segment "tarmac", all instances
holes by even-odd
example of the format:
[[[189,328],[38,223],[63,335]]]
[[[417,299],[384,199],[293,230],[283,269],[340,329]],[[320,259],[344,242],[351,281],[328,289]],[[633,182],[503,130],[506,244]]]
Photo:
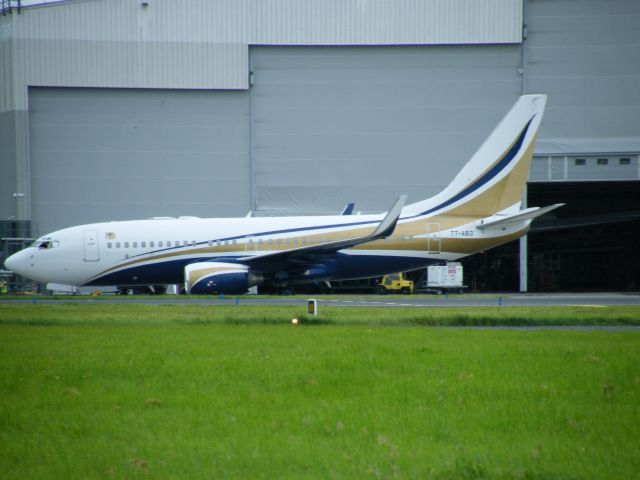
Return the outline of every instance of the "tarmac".
[[[615,306],[640,305],[640,293],[579,293],[533,294],[512,293],[502,294],[429,295],[386,296],[380,295],[343,295],[322,295],[269,297],[253,296],[216,296],[209,299],[172,296],[168,298],[157,296],[142,297],[138,296],[130,298],[119,296],[103,295],[99,299],[89,296],[62,296],[58,299],[40,299],[31,297],[23,299],[0,299],[0,304],[36,304],[45,305],[66,302],[89,304],[94,303],[160,305],[227,305],[232,304],[252,306],[272,306],[305,305],[310,297],[317,299],[319,305],[343,307],[370,307],[393,308],[466,307],[510,306],[529,307],[580,306],[596,308]]]

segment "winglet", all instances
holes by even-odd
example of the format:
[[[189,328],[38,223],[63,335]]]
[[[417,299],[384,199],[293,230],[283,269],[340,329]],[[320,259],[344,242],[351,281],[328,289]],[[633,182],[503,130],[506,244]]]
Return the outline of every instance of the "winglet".
[[[370,239],[384,238],[390,236],[393,232],[407,199],[407,195],[404,194],[399,196],[394,205],[389,211],[384,219],[380,223],[374,232],[370,235]]]

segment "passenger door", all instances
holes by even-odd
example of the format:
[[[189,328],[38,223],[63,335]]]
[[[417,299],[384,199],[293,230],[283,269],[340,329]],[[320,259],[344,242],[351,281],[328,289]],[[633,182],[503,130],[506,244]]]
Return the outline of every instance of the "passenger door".
[[[99,255],[98,232],[95,230],[84,230],[84,262],[92,262],[99,261]]]

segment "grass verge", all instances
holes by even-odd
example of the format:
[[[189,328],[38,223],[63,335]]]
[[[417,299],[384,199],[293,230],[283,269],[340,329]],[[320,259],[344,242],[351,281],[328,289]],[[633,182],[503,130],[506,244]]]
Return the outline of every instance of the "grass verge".
[[[138,323],[155,324],[285,324],[295,317],[306,325],[433,326],[496,326],[605,325],[640,325],[640,306],[582,307],[578,306],[546,307],[481,307],[477,308],[459,307],[397,308],[320,306],[318,317],[308,316],[303,306],[198,305],[78,304],[71,303],[39,304],[6,304],[0,306],[0,324],[59,325],[122,324],[130,325]]]
[[[469,330],[422,328],[415,310],[327,309],[316,329],[288,324],[293,314],[299,316],[300,307],[198,307],[141,305],[0,305],[0,470],[3,478],[522,478],[522,479],[634,478],[640,470],[640,334],[635,332]],[[575,314],[590,322],[605,322],[609,311],[618,322],[639,312],[628,306],[609,309],[517,309],[508,318],[526,318],[527,310],[536,310],[536,320],[557,321]],[[500,322],[506,308],[480,310],[475,313]],[[440,321],[458,315],[442,308]]]

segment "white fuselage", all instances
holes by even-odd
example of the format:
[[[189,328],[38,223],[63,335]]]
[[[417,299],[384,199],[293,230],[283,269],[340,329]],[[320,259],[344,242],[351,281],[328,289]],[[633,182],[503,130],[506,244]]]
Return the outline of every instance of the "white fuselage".
[[[40,238],[30,247],[7,259],[7,267],[19,274],[37,281],[77,285],[146,285],[152,283],[179,283],[183,281],[183,266],[194,262],[213,261],[241,261],[250,257],[324,243],[351,236],[357,231],[374,229],[382,215],[360,216],[310,216],[267,218],[225,218],[213,219],[187,218],[108,222],[77,226],[57,231]],[[433,234],[428,233],[425,221],[412,220],[405,222],[401,218],[395,233],[386,239],[373,242],[369,248],[351,248],[339,251],[341,270],[316,276],[321,279],[342,278],[360,278],[419,268],[438,261],[456,259],[467,254],[462,252],[448,252],[441,249],[448,239],[463,240],[498,239],[492,232],[483,233],[471,224],[459,226]],[[509,235],[529,225],[524,223],[499,233]],[[409,235],[403,234],[405,223],[419,224],[425,228],[412,227]],[[351,257],[362,259],[357,262],[347,262]]]

